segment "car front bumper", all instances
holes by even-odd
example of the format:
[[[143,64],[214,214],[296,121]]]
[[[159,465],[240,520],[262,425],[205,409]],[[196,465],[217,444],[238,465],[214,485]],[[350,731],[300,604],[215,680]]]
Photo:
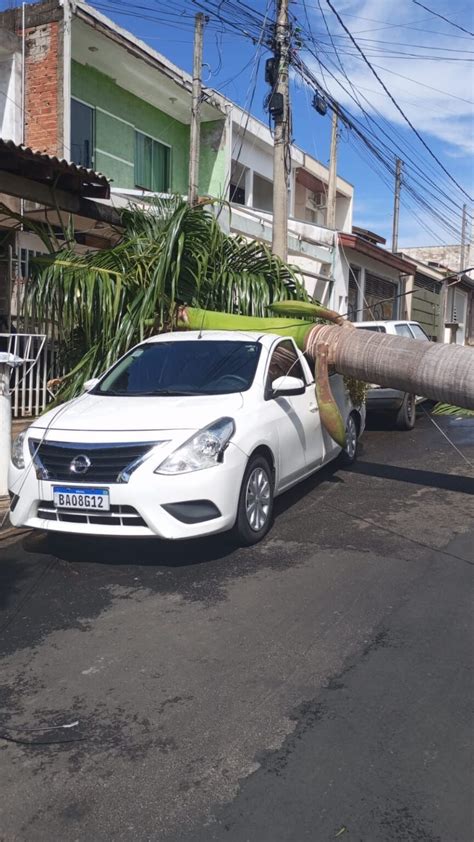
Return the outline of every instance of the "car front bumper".
[[[74,486],[88,488],[109,488],[111,511],[96,513],[73,509],[56,509],[53,500],[53,486],[72,484],[59,481],[51,482],[37,479],[34,466],[19,470],[10,464],[9,488],[15,502],[9,515],[12,525],[56,532],[115,537],[159,537],[172,540],[186,539],[226,531],[235,524],[240,489],[248,457],[231,443],[225,453],[223,462],[210,468],[179,475],[155,474],[146,463],[132,475],[128,483],[79,483],[74,479]]]

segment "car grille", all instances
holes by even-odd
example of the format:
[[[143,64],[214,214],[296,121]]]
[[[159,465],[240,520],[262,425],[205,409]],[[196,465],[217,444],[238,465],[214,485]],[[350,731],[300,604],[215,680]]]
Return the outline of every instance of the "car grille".
[[[46,480],[91,483],[108,483],[127,482],[130,474],[143,460],[148,452],[162,442],[144,442],[135,444],[92,444],[49,442],[30,439],[29,445],[38,478]],[[79,457],[87,457],[80,460],[82,468],[89,463],[85,470],[74,471],[71,467],[73,460]]]
[[[100,525],[136,527],[147,527],[146,523],[133,506],[123,505],[112,505],[108,513],[77,510],[66,510],[57,508],[53,501],[39,501],[37,513],[37,517],[46,520],[73,523]]]

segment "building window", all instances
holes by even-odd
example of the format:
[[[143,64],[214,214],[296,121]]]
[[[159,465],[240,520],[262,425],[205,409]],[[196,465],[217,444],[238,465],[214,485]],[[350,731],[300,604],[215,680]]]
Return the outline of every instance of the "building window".
[[[349,270],[348,305],[348,317],[350,321],[358,321],[358,310],[359,292],[361,284],[360,279],[360,268],[356,266],[350,265]]]
[[[72,98],[71,103],[71,159],[77,164],[89,168],[93,167],[94,141],[94,109]]]
[[[246,191],[246,184],[248,173],[248,169],[237,161],[232,160],[231,165],[231,173],[229,189],[229,200],[232,202],[245,205],[247,200]]]
[[[254,173],[253,182],[253,207],[268,212],[272,212],[273,208],[273,185],[271,181],[256,173]]]
[[[364,301],[365,308],[362,320],[390,320],[397,317],[397,298],[398,284],[366,272],[365,278]]]
[[[170,186],[170,148],[167,146],[140,132],[135,131],[135,187],[154,192],[169,192]]]
[[[230,192],[229,197],[231,202],[237,203],[245,206],[245,188],[236,185],[231,182],[230,185]]]

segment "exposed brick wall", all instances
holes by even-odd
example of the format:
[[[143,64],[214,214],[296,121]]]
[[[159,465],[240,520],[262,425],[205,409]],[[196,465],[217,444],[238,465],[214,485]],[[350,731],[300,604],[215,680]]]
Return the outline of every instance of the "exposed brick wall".
[[[53,21],[26,30],[26,69],[25,88],[26,93],[25,126],[26,143],[33,148],[62,156],[62,128],[60,121],[59,101],[62,100],[62,48],[60,34],[60,22]]]
[[[64,10],[58,0],[43,0],[43,2],[28,4],[25,8],[25,143],[33,148],[63,156],[63,76]],[[17,36],[22,36],[22,23],[21,8],[16,8],[0,13],[0,27],[16,32]]]

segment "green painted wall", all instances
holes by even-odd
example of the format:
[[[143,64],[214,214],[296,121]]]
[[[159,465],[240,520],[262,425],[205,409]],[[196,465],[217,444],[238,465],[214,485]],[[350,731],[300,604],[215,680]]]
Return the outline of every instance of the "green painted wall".
[[[227,130],[226,121],[222,119],[201,124],[200,166],[199,177],[199,192],[219,198],[228,198],[227,194],[229,185],[227,159]]]
[[[411,319],[419,322],[427,334],[432,338],[436,338],[440,325],[440,306],[441,302],[440,295],[424,288],[418,288],[415,283],[414,292],[412,299]]]
[[[112,79],[90,67],[72,61],[71,95],[92,106],[105,109],[108,114],[97,109],[95,113],[95,151],[94,168],[113,179],[112,187],[134,188],[134,129],[138,130],[171,146],[171,192],[187,193],[189,126],[183,124],[117,85]],[[206,149],[206,177],[214,178],[213,158],[220,157],[211,149]],[[210,192],[208,188],[203,180],[203,192]],[[116,115],[128,123],[116,119],[109,115]]]

